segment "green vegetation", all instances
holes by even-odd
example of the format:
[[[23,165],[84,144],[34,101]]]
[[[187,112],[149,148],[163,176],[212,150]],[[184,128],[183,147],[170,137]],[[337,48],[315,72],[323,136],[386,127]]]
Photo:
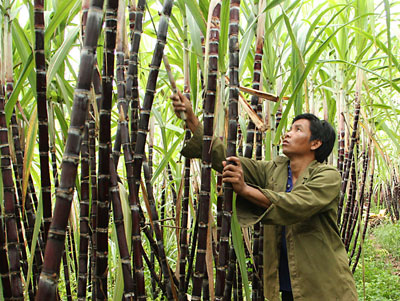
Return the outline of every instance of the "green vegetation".
[[[400,224],[384,223],[371,230],[364,243],[364,257],[360,257],[360,263],[354,276],[355,277],[359,298],[359,300],[368,300],[400,300],[400,284],[399,265],[395,269],[394,264],[398,264],[400,256]],[[365,281],[365,294],[363,283],[363,272]]]

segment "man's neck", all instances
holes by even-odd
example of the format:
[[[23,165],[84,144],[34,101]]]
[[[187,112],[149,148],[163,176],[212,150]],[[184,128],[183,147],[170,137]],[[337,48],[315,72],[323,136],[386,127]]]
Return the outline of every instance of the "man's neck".
[[[305,156],[301,157],[290,158],[290,166],[292,173],[292,177],[293,185],[295,184],[298,178],[301,174],[314,159],[315,161],[315,157],[314,156],[310,157],[303,157]]]

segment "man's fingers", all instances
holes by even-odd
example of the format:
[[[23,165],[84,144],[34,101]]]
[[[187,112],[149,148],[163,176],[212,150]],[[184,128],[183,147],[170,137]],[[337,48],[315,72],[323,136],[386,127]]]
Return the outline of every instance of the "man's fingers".
[[[235,164],[233,165],[241,166],[241,164],[239,158],[235,156],[230,156],[232,157],[228,157],[227,160],[228,161],[231,163]]]

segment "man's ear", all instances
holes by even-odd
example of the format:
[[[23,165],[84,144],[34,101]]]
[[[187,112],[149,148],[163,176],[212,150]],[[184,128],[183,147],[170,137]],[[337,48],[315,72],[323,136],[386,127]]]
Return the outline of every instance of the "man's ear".
[[[317,149],[322,145],[322,141],[320,140],[313,140],[311,143],[311,150],[313,150],[313,151]]]

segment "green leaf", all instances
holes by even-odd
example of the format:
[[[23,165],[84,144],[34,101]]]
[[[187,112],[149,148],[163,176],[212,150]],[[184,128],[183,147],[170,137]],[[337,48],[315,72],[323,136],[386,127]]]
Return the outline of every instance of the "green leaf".
[[[69,0],[67,1],[59,1],[58,3],[59,5],[55,13],[52,17],[50,22],[47,26],[45,32],[45,45],[49,45],[50,40],[55,33],[57,29],[62,23],[66,23],[68,19],[71,20],[80,12],[81,8],[81,0]]]
[[[186,5],[189,10],[191,15],[194,19],[197,25],[200,29],[204,37],[206,36],[206,20],[203,15],[197,2],[198,1],[189,0],[185,0]]]
[[[69,34],[67,38],[66,38],[61,46],[51,58],[48,68],[47,75],[47,87],[48,89],[56,73],[59,72],[59,68],[63,65],[67,57],[71,50],[71,48],[76,40],[77,40],[79,33],[79,27],[75,27]]]
[[[246,256],[243,241],[243,236],[242,231],[237,218],[236,211],[236,194],[234,194],[233,205],[234,211],[232,215],[231,227],[232,231],[232,240],[236,255],[239,265],[243,283],[244,289],[245,287],[246,300],[251,300],[250,296],[249,282],[247,272]]]
[[[151,183],[153,186],[155,183],[155,181],[161,173],[165,168],[169,161],[172,160],[172,156],[176,149],[178,145],[180,145],[184,135],[184,133],[183,133],[179,135],[178,138],[171,147],[169,147],[168,151],[164,156],[161,162],[154,173],[152,178]]]
[[[22,203],[24,207],[27,191],[28,183],[30,172],[35,146],[37,145],[36,140],[36,136],[38,132],[38,124],[37,111],[37,107],[35,106],[29,122],[29,124],[26,141],[23,162],[23,168],[22,191]]]

